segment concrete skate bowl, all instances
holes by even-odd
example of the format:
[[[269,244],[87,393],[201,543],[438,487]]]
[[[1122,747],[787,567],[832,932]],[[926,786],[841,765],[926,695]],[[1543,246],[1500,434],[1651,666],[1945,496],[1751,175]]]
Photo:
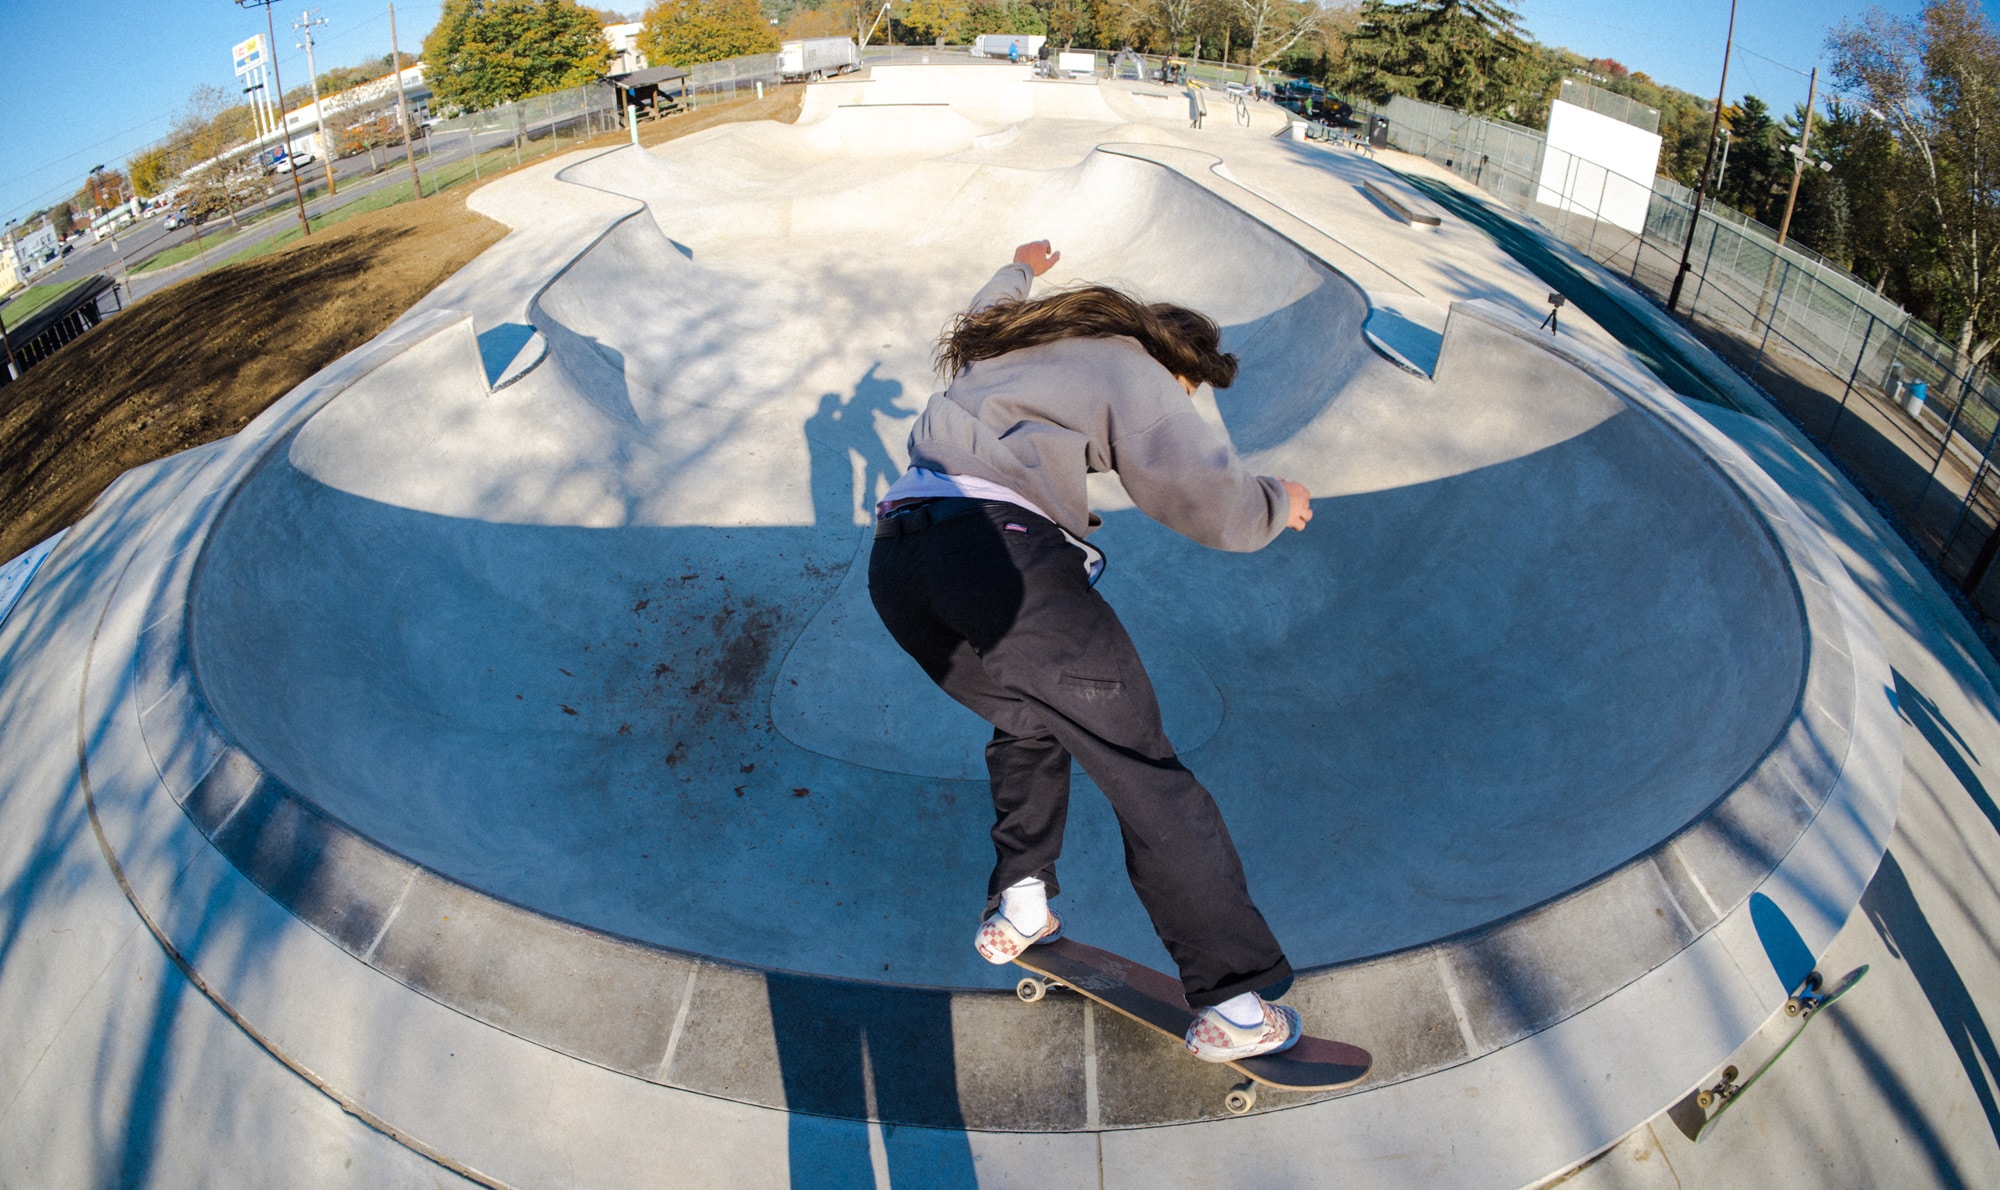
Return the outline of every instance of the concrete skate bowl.
[[[1020,1006],[967,946],[990,860],[981,724],[937,693],[884,635],[865,602],[865,504],[899,465],[907,422],[929,390],[929,340],[1016,241],[1051,235],[1071,277],[1113,281],[1217,315],[1245,366],[1241,384],[1199,402],[1260,471],[1300,478],[1317,493],[1315,526],[1250,556],[1205,552],[1142,517],[1113,483],[1100,490],[1108,595],[1149,660],[1176,743],[1228,814],[1258,899],[1304,975],[1293,997],[1314,1021],[1376,1052],[1376,1088],[1480,1058],[1563,1023],[1667,962],[1740,906],[1800,838],[1838,783],[1857,701],[1842,578],[1769,480],[1645,379],[1479,305],[1454,308],[1434,381],[1407,376],[1365,346],[1361,292],[1291,244],[1167,169],[1105,153],[1047,172],[928,160],[773,198],[672,162],[626,153],[570,169],[567,179],[643,201],[540,291],[523,317],[549,346],[540,364],[497,391],[469,322],[391,354],[269,451],[233,494],[202,546],[186,620],[196,688],[233,747],[187,808],[238,867],[353,954],[423,992],[525,1038],[647,1080],[790,1109],[950,1127],[1051,1129],[1155,1124],[1217,1115],[1228,1080],[1071,1001]],[[1116,823],[1080,775],[1064,861],[1064,905],[1080,937],[1162,967],[1167,961],[1124,881]],[[903,1039],[895,1057],[874,1049],[871,1105],[846,1087],[869,1032]],[[1073,1093],[1094,1028],[1090,1111]]]

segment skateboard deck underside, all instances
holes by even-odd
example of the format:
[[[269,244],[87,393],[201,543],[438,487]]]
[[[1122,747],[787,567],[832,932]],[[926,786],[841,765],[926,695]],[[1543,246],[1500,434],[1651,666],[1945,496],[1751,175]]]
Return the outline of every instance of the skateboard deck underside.
[[[1149,1026],[1180,1044],[1194,1015],[1184,998],[1180,981],[1117,955],[1067,939],[1030,948],[1013,962],[1037,975],[1070,988],[1124,1016]],[[1256,1082],[1279,1089],[1301,1091],[1340,1089],[1362,1081],[1373,1063],[1368,1051],[1346,1043],[1306,1036],[1288,1051],[1226,1063]]]
[[[1847,974],[1833,989],[1814,994],[1810,1010],[1750,1075],[1739,1083],[1729,1086],[1727,1093],[1706,1116],[1692,1138],[1698,1143],[1741,1097],[1773,1066],[1778,1062],[1817,1016],[1855,987],[1869,971],[1869,966],[1865,965]],[[1732,1081],[1725,1077],[1725,1085]]]

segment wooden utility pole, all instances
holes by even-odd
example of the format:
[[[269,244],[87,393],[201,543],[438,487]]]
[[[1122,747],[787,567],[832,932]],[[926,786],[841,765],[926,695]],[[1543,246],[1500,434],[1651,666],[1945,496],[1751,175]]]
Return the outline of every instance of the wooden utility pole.
[[[306,9],[293,27],[302,33],[303,40],[298,46],[307,52],[316,124],[319,136],[323,166],[329,197],[337,193],[333,165],[334,147],[326,132],[322,102],[317,83],[316,63],[314,54],[315,42],[313,32],[314,26],[327,24],[325,18],[317,17],[318,9]]]
[[[266,9],[268,47],[273,83],[277,93],[275,108],[277,132],[286,155],[286,162],[291,163],[289,130],[285,120],[284,92],[279,68],[271,6],[276,0],[236,0],[240,7],[262,6]],[[311,231],[297,169],[293,166],[287,170],[291,177],[302,234],[309,237]]]
[[[1816,97],[1816,85],[1817,69],[1815,65],[1809,75],[1809,91],[1800,143],[1794,151],[1797,159],[1777,237],[1776,245],[1761,292],[1756,321],[1763,321],[1769,316],[1774,316],[1775,310],[1767,314],[1766,307],[1779,265],[1781,251],[1786,241],[1803,173],[1808,157]]]
[[[1683,254],[1670,289],[1667,305],[1669,315],[1675,313],[1686,275],[1689,270],[1692,246],[1695,237],[1710,167],[1713,162],[1723,108],[1726,101],[1726,83],[1730,56],[1733,48],[1733,26],[1736,13],[1736,1],[1732,0],[1725,42],[1725,51],[1715,110],[1703,168],[1696,188],[1688,232],[1684,244]]]
[[[412,131],[403,84],[402,67],[396,29],[394,7],[391,1],[388,8],[392,40],[392,66],[395,71],[399,118],[405,139],[406,158],[412,176],[415,198],[423,197],[422,184],[414,158]]]

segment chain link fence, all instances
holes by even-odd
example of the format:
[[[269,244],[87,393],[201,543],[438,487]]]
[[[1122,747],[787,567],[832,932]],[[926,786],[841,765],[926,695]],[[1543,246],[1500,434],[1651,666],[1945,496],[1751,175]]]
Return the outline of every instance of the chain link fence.
[[[1382,106],[1358,105],[1357,114],[1387,118],[1390,145],[1443,166],[1506,206],[1535,220],[1663,305],[1670,293],[1691,225],[1695,233],[1677,314],[1700,338],[1762,390],[1857,481],[1918,552],[1960,587],[1989,621],[2000,621],[2000,581],[1991,577],[2000,540],[2000,471],[1993,456],[2000,439],[2000,385],[1927,326],[1852,274],[1794,241],[1779,245],[1775,231],[1729,208],[1705,201],[1696,220],[1691,190],[1668,178],[1632,179],[1548,146],[1540,132],[1399,96]]]

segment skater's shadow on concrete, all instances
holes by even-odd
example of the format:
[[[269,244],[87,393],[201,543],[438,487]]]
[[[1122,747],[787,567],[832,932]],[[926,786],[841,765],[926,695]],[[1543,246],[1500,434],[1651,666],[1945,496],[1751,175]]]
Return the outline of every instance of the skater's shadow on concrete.
[[[2000,1104],[1992,1090],[1987,1073],[2000,1068],[2000,1050],[1957,965],[1931,925],[1892,848],[1863,895],[1860,906],[1892,953],[1908,965],[1967,1075],[1992,1136],[2000,1142]],[[1953,1168],[1949,1149],[1930,1121],[1916,1109],[1913,1089],[1903,1084],[1893,1059],[1872,1046],[1858,1030],[1842,1029],[1910,1137],[1923,1146],[1945,1184],[1965,1184]]]
[[[803,423],[810,459],[810,485],[817,527],[848,530],[872,515],[872,504],[901,473],[884,445],[876,424],[877,413],[893,421],[906,421],[911,414],[895,405],[904,388],[900,381],[878,377],[879,362],[869,367],[847,396],[831,392],[823,394],[817,411]]]
[[[855,984],[848,990],[825,982],[771,972],[765,979],[788,1116],[789,1163],[793,1190],[866,1190],[881,1184],[971,1188],[978,1184],[958,1093],[958,1075],[950,993]],[[886,1182],[878,1177],[877,1162],[885,1163]]]
[[[1814,955],[1786,914],[1772,899],[1761,892],[1751,894],[1749,905],[1752,921],[1779,983],[1788,995],[1796,991],[1812,972],[1815,962]]]

